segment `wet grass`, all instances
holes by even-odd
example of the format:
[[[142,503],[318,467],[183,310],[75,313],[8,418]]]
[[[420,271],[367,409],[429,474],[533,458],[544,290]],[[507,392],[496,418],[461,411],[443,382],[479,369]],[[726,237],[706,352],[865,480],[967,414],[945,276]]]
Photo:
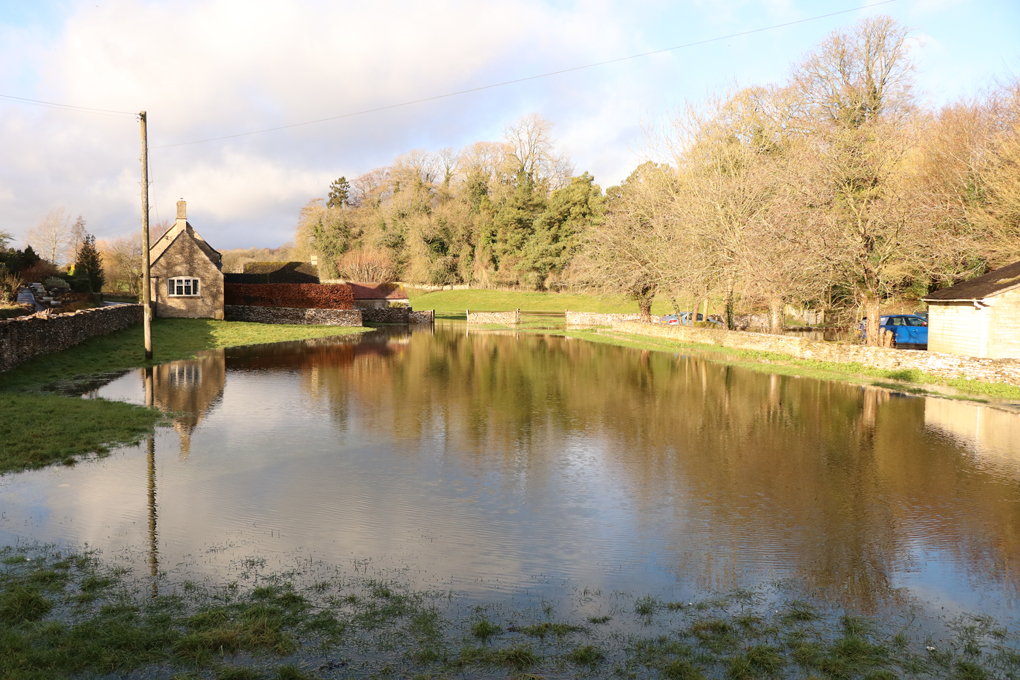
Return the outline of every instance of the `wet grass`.
[[[142,328],[138,326],[95,338],[62,352],[38,357],[8,372],[0,373],[0,474],[47,466],[57,463],[72,464],[89,454],[106,455],[111,447],[135,443],[151,432],[163,416],[158,412],[140,406],[105,400],[83,400],[67,394],[79,394],[129,369],[195,356],[200,351],[236,346],[297,340],[357,333],[367,329],[312,326],[289,326],[193,319],[158,319],[153,324],[154,361],[145,362],[143,352]]]
[[[947,378],[912,369],[887,370],[870,367],[856,362],[838,363],[795,358],[783,353],[738,349],[692,343],[683,343],[661,338],[607,332],[581,331],[569,331],[559,334],[605,344],[640,349],[673,352],[697,352],[719,363],[736,366],[763,373],[807,377],[828,380],[837,380],[877,386],[910,394],[938,396],[944,398],[959,398],[986,403],[983,397],[1020,402],[1020,387],[1002,383],[990,383],[962,378]],[[925,389],[922,385],[949,387],[967,393],[967,396],[951,396],[935,390]],[[892,383],[888,381],[900,381],[913,384]]]
[[[535,609],[516,611],[502,604],[462,606],[451,593],[414,592],[393,579],[384,581],[330,567],[312,579],[305,573],[245,574],[225,585],[159,581],[156,595],[150,581],[110,567],[91,553],[65,554],[39,546],[0,549],[0,678],[16,680],[128,675],[161,678],[256,678],[290,680],[336,677],[381,678],[507,677],[521,680],[551,677],[663,678],[667,679],[724,678],[735,680],[766,678],[1007,678],[1020,676],[1017,635],[988,617],[963,618],[937,636],[918,628],[886,629],[880,622],[792,599],[766,602],[748,590],[679,604],[644,597],[618,603],[612,626],[591,624],[591,618],[569,607],[586,626],[544,604],[540,623],[512,624],[535,619]],[[591,597],[592,607],[608,603]]]

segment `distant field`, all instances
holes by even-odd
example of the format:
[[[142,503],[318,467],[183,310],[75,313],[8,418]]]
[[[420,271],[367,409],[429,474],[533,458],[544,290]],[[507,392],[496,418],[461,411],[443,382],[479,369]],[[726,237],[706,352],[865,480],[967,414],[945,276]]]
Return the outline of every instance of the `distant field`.
[[[528,311],[576,311],[602,313],[635,313],[639,312],[637,303],[620,295],[594,295],[559,293],[521,292],[489,290],[455,290],[428,292],[422,290],[408,289],[412,307],[417,310],[435,309],[437,318],[465,318],[465,310],[490,311],[511,311],[517,309]],[[673,312],[666,300],[656,300],[653,305],[653,314],[659,315]]]

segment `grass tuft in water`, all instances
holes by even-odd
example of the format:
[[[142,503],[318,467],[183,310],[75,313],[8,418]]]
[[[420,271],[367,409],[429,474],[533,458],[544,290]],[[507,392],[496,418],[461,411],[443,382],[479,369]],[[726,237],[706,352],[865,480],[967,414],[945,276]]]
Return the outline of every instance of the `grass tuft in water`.
[[[480,640],[485,644],[489,639],[502,633],[502,628],[496,624],[490,621],[483,616],[473,623],[471,627],[471,634],[476,638]]]
[[[402,584],[332,571],[336,578],[325,588],[321,574],[309,574],[307,585],[293,580],[299,572],[268,574],[263,564],[245,580],[212,587],[195,582],[159,583],[171,592],[151,597],[151,582],[106,566],[93,555],[62,554],[39,549],[0,549],[0,678],[16,680],[106,676],[247,677],[295,679],[321,677],[432,678],[472,675],[510,677],[724,678],[818,677],[881,680],[894,677],[974,679],[1020,677],[1017,631],[980,616],[961,620],[935,641],[910,634],[913,628],[887,629],[879,622],[822,606],[809,611],[799,602],[774,605],[739,592],[683,607],[655,606],[652,614],[626,619],[611,627],[590,627],[563,615],[548,600],[540,606],[546,620],[523,628],[498,626],[495,619],[519,620],[536,615],[534,609],[516,611],[504,604],[462,605],[448,593],[414,592]],[[600,610],[626,611],[658,600],[613,594],[603,601],[592,595],[585,603]],[[86,591],[95,598],[76,599]]]

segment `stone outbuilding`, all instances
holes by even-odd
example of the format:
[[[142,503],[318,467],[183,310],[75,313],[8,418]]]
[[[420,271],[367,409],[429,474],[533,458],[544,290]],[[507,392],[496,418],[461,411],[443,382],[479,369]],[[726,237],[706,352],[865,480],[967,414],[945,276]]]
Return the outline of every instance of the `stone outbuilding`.
[[[385,309],[393,307],[410,307],[409,297],[402,285],[395,283],[352,283],[348,283],[353,293],[355,307],[361,309]]]
[[[210,246],[187,221],[185,200],[177,202],[177,217],[174,226],[150,247],[152,290],[155,316],[224,319],[224,283],[221,254]]]
[[[928,350],[981,358],[1020,358],[1020,261],[954,286],[934,292],[923,300],[929,304]]]

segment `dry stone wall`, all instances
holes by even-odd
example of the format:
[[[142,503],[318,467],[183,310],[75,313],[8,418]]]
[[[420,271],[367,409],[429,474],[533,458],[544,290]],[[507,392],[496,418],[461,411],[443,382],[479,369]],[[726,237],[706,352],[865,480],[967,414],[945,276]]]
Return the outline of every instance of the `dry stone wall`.
[[[386,308],[360,308],[362,315],[362,322],[367,323],[398,324],[408,324],[411,309],[407,307],[388,307]]]
[[[431,325],[434,324],[435,314],[435,310],[429,310],[417,311],[411,310],[409,313],[409,318],[408,320],[410,324],[427,324]]]
[[[801,359],[809,359],[837,363],[856,363],[875,368],[891,370],[905,370],[916,369],[930,374],[948,378],[959,377],[987,382],[998,382],[1020,386],[1020,360],[976,358],[933,352],[893,349],[841,343],[833,343],[789,336],[631,322],[613,323],[613,331],[672,339],[676,341],[743,349],[781,353]]]
[[[615,323],[629,321],[640,321],[642,317],[638,314],[612,314],[598,313],[576,312],[567,310],[565,314],[567,328],[581,328],[604,327],[612,326]]]
[[[467,309],[467,324],[488,324],[511,325],[519,325],[519,311],[501,312],[473,312]]]
[[[239,305],[225,305],[225,319],[231,321],[241,321],[272,324],[318,325],[358,327],[362,326],[362,310],[349,310],[305,308],[268,307]]]
[[[64,314],[54,314],[48,311],[14,319],[0,320],[0,372],[9,370],[36,356],[60,351],[79,344],[92,337],[108,334],[142,322],[142,305],[118,305],[107,307],[80,310]]]

